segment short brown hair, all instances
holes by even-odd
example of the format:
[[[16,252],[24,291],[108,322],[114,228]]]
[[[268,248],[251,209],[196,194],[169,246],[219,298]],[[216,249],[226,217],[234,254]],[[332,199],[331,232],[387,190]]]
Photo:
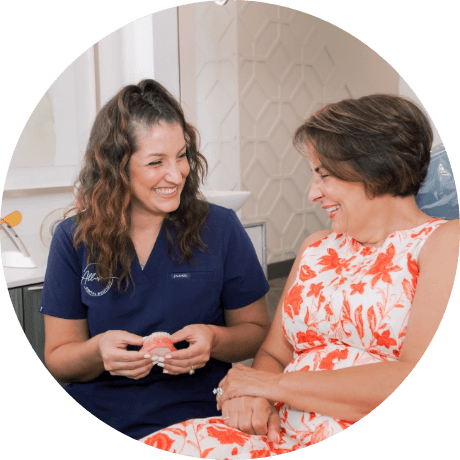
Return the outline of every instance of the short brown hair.
[[[316,112],[296,130],[294,137],[294,146],[302,153],[310,153],[311,147],[324,168],[332,175],[344,181],[363,183],[367,194],[372,197],[388,194],[403,197],[416,195],[427,175],[433,138],[433,133],[427,117],[418,106],[403,97],[383,94],[376,94],[354,99],[347,99],[327,105]]]

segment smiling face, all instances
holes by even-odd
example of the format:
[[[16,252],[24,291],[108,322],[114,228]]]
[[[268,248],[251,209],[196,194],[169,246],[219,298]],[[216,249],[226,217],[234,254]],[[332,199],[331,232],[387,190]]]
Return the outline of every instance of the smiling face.
[[[369,198],[366,194],[363,183],[357,182],[350,182],[344,181],[333,176],[323,167],[314,154],[310,156],[310,164],[313,174],[313,181],[309,191],[308,198],[313,203],[318,203],[327,211],[332,223],[332,231],[338,233],[344,233],[360,241],[360,236],[368,224],[373,212],[375,212],[374,200]]]
[[[186,144],[182,127],[177,123],[168,123],[161,121],[152,128],[139,130],[136,136],[138,149],[131,157],[129,161],[129,172],[132,195],[132,213],[147,214],[157,216],[162,219],[179,207],[181,194],[190,170],[186,150]]]

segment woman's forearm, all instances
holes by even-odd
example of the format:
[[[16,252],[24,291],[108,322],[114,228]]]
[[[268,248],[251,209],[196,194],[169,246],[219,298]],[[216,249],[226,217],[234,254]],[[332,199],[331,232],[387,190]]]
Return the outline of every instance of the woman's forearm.
[[[344,369],[328,371],[300,371],[273,375],[273,378],[264,379],[263,390],[260,395],[265,397],[271,401],[281,401],[306,412],[314,412],[344,420],[355,421],[365,416],[380,404],[398,387],[411,371],[414,366],[403,362],[385,362],[352,367]]]
[[[254,357],[265,338],[268,332],[269,324],[242,323],[234,326],[224,327],[210,325],[209,327],[214,331],[214,338],[211,353],[211,357],[226,362],[237,362],[252,358]]]
[[[265,371],[270,372],[277,374],[283,373],[284,367],[282,363],[277,359],[262,348],[260,348],[256,355],[256,356],[252,365],[252,368]]]
[[[251,304],[241,308],[226,310],[224,312],[226,326],[222,326],[208,325],[213,334],[210,357],[227,362],[238,362],[254,357],[265,339],[270,328],[270,319],[268,313],[264,296]]]
[[[51,352],[45,355],[45,362],[48,369],[55,378],[62,382],[84,382],[92,380],[97,377],[104,371],[104,367],[101,356],[99,352],[98,343],[100,336],[96,336],[83,342],[77,342],[67,343],[55,349]]]

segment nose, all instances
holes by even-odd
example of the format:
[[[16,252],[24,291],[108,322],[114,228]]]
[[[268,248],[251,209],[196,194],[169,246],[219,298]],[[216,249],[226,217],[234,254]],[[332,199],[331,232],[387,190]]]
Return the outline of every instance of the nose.
[[[178,163],[174,161],[168,164],[167,170],[165,176],[165,178],[167,181],[177,185],[181,183],[182,179],[182,174]]]
[[[322,198],[323,194],[320,186],[319,179],[320,178],[314,177],[309,190],[308,195],[308,199],[313,203],[317,202],[318,200]]]

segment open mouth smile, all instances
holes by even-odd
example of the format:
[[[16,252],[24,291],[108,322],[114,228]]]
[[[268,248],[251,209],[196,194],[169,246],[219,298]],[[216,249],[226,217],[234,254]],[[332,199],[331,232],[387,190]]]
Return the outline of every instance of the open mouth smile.
[[[152,189],[158,194],[164,196],[166,196],[174,194],[178,189],[177,185],[176,187],[172,188],[158,188]]]
[[[340,206],[341,205],[335,205],[337,206],[330,207],[326,209],[329,215],[329,219],[330,218],[334,217],[337,211],[339,210]]]

